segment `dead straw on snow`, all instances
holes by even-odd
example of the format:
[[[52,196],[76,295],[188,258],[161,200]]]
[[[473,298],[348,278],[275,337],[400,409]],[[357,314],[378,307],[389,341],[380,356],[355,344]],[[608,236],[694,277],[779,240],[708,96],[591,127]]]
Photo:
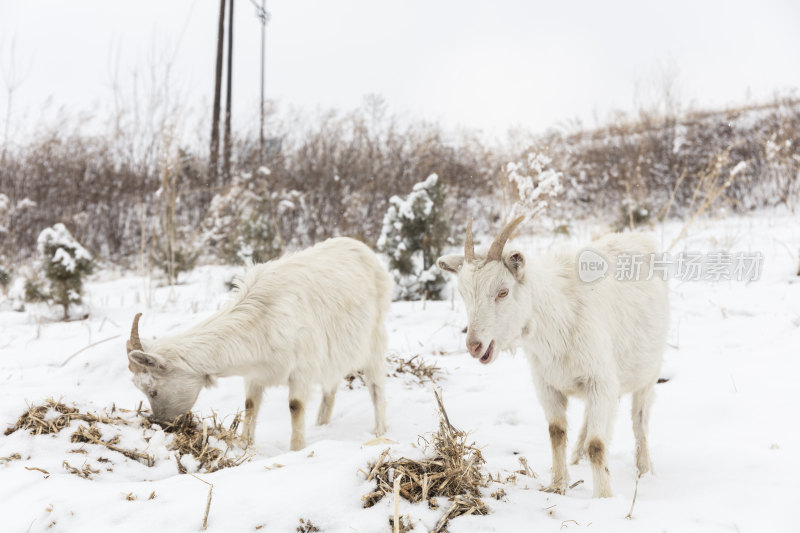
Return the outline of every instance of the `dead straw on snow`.
[[[86,462],[81,468],[77,468],[71,465],[65,460],[61,463],[65,470],[80,477],[87,479],[92,479],[92,475],[101,473],[99,469],[94,469]]]
[[[420,385],[428,382],[433,384],[437,383],[441,373],[441,368],[433,364],[428,364],[417,354],[409,359],[405,359],[401,356],[391,355],[387,358],[389,362],[394,368],[389,376],[399,377],[398,374],[407,374],[416,378]]]
[[[49,397],[42,405],[32,406],[22,414],[14,425],[6,429],[4,433],[6,436],[20,429],[26,430],[35,435],[56,433],[69,426],[73,419],[94,423],[116,424],[120,422],[124,422],[121,418],[115,417],[114,418],[86,413],[82,413],[76,408],[70,407]],[[52,408],[56,414],[48,416]]]
[[[210,418],[202,419],[192,413],[187,413],[177,418],[172,424],[162,424],[164,431],[174,435],[174,440],[171,448],[175,450],[179,473],[188,473],[180,461],[180,456],[188,454],[195,458],[199,463],[199,468],[208,473],[225,468],[237,466],[249,459],[249,454],[243,453],[237,457],[228,457],[227,451],[236,447],[241,439],[237,432],[241,419],[240,413],[236,414],[233,421],[226,427],[217,418],[214,412]],[[211,437],[224,444],[227,449],[223,450],[211,443]]]
[[[6,436],[18,430],[25,430],[34,435],[54,434],[69,426],[73,420],[87,422],[78,426],[69,439],[73,442],[98,445],[150,466],[154,465],[153,455],[123,446],[119,434],[105,440],[99,426],[135,425],[147,430],[155,424],[143,415],[141,407],[135,411],[137,417],[129,420],[114,416],[84,412],[48,397],[42,404],[29,407],[19,418],[15,424],[4,431]],[[212,417],[203,419],[191,413],[187,413],[170,424],[160,424],[164,431],[174,436],[168,447],[175,452],[180,473],[188,472],[179,459],[187,453],[197,460],[199,470],[208,472],[239,465],[250,457],[246,452],[236,457],[229,457],[228,452],[237,447],[240,441],[237,431],[241,418],[238,412],[231,424],[224,426],[214,413]],[[68,471],[76,473],[65,463],[65,467]],[[81,472],[82,477],[89,477]]]
[[[150,455],[136,450],[128,449],[118,446],[120,439],[119,435],[116,435],[107,441],[103,440],[100,431],[97,427],[92,425],[88,426],[80,425],[72,435],[70,440],[75,443],[86,443],[100,445],[119,453],[129,458],[142,462],[148,466],[154,466],[154,458]]]
[[[442,373],[442,369],[434,364],[424,362],[419,354],[412,356],[409,360],[399,355],[392,354],[387,356],[387,362],[389,366],[387,377],[395,377],[397,378],[407,376],[413,377],[420,386],[426,383],[436,384],[440,378]],[[354,389],[359,382],[361,386],[365,386],[364,375],[362,371],[358,371],[345,376],[345,380],[349,389]]]
[[[488,486],[489,480],[483,469],[484,460],[480,451],[474,444],[467,444],[467,433],[452,427],[438,393],[434,391],[439,407],[439,428],[437,432],[423,439],[432,453],[429,457],[419,460],[404,458],[395,459],[390,457],[388,449],[383,452],[376,462],[370,465],[367,480],[375,480],[377,489],[361,497],[365,507],[371,507],[387,495],[392,496],[394,492],[394,480],[399,478],[398,489],[399,495],[412,503],[427,501],[431,508],[439,507],[434,498],[445,497],[451,502],[432,532],[443,532],[449,520],[460,515],[473,514],[485,515],[490,511],[480,498],[480,489]]]

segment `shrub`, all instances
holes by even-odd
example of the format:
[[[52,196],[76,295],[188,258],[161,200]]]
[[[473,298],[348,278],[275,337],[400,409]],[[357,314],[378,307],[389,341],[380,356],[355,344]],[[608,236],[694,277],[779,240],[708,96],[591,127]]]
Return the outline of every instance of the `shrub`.
[[[171,254],[169,244],[164,245],[160,239],[156,239],[151,252],[153,263],[156,267],[163,271],[168,278],[169,284],[172,285],[177,279],[180,273],[189,272],[194,269],[200,256],[200,252],[187,246],[173,244]]]
[[[50,303],[62,306],[64,313],[64,320],[68,318],[69,306],[73,304],[80,304],[82,300],[84,278],[94,270],[94,263],[91,255],[71,234],[63,224],[59,223],[52,227],[47,228],[40,233],[37,240],[39,257],[37,265],[42,275],[47,280],[48,286],[44,288],[32,279],[26,285],[26,299],[44,299]]]
[[[389,207],[383,219],[382,233],[378,241],[378,249],[390,257],[390,270],[395,280],[395,299],[409,300],[428,299],[441,299],[441,293],[446,281],[434,262],[441,254],[448,237],[448,227],[443,207],[445,198],[443,187],[436,174],[431,174],[425,181],[415,184],[410,194],[404,198],[393,196],[389,201]]]
[[[0,257],[0,289],[5,293],[10,281],[11,274],[9,269],[2,264],[2,257]]]
[[[233,178],[233,182],[227,191],[214,197],[204,223],[205,229],[204,242],[215,251],[217,256],[228,263],[241,264],[250,261],[258,263],[265,262],[280,256],[283,248],[282,240],[273,216],[272,196],[264,192],[260,194],[256,192],[257,183],[254,182],[251,174],[243,174]]]

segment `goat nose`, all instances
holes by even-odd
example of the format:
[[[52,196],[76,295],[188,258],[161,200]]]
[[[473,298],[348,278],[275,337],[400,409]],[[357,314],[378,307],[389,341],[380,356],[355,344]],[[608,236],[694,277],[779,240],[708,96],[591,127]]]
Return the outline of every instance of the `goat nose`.
[[[482,344],[480,341],[475,340],[473,341],[467,341],[467,345],[469,353],[474,357],[480,355]]]

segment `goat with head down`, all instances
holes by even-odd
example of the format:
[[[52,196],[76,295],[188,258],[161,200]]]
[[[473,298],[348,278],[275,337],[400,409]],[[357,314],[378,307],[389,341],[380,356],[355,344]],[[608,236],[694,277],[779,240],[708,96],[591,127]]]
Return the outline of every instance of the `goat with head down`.
[[[636,462],[640,476],[651,469],[647,440],[649,413],[662,360],[669,322],[668,291],[666,281],[656,276],[641,280],[619,281],[610,276],[591,283],[580,281],[578,271],[578,250],[564,249],[529,259],[520,251],[506,248],[506,242],[524,218],[520,217],[506,225],[485,254],[475,254],[470,220],[466,233],[464,255],[447,255],[438,259],[437,264],[441,270],[457,275],[459,291],[466,307],[468,318],[466,345],[470,354],[486,365],[496,360],[500,351],[522,347],[529,359],[538,396],[548,422],[553,461],[553,482],[546,490],[563,494],[567,487],[566,446],[566,410],[568,397],[575,396],[585,400],[584,420],[572,459],[575,464],[587,452],[592,467],[595,498],[612,496],[606,453],[620,394],[633,394],[632,418],[637,447]],[[636,233],[608,235],[592,243],[591,249],[613,265],[619,255],[639,253],[655,257],[657,244],[650,237]]]
[[[345,375],[363,369],[373,405],[376,434],[385,432],[385,404],[384,395],[386,339],[384,320],[391,302],[392,280],[372,251],[364,244],[347,237],[328,240],[304,251],[268,263],[251,266],[237,283],[232,297],[221,310],[184,333],[143,345],[138,332],[139,313],[134,319],[126,351],[134,384],[146,395],[156,420],[168,422],[191,409],[203,387],[213,384],[219,376],[242,376],[245,380],[245,410],[244,437],[249,442],[253,440],[256,420],[265,387],[288,385],[292,425],[291,450],[305,447],[305,408],[312,388],[319,384],[322,389],[322,399],[317,418],[317,424],[327,424],[330,419],[336,391]]]

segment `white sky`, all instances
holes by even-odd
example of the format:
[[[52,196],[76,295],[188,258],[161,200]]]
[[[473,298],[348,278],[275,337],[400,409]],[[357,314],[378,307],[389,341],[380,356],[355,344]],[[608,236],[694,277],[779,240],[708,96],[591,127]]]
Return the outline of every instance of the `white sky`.
[[[630,110],[649,95],[665,72],[677,73],[676,81],[682,101],[695,107],[718,106],[768,98],[776,91],[800,87],[800,3],[796,0],[722,1],[677,0],[653,2],[640,0],[571,1],[369,0],[268,0],[272,18],[267,31],[267,95],[284,106],[353,108],[369,93],[382,93],[393,111],[501,135],[515,124],[538,132],[576,118],[591,126],[617,109]],[[116,56],[123,85],[134,71],[145,74],[154,51],[174,57],[175,86],[195,108],[206,110],[213,94],[217,0],[0,0],[0,63],[8,70],[13,40],[18,70],[28,73],[15,96],[10,123],[17,126],[22,117],[35,117],[46,100],[70,110],[92,111],[110,108],[112,68]],[[237,124],[255,120],[259,90],[260,27],[250,0],[236,0],[235,78],[234,105]],[[1,105],[0,124],[6,121],[6,110]]]

